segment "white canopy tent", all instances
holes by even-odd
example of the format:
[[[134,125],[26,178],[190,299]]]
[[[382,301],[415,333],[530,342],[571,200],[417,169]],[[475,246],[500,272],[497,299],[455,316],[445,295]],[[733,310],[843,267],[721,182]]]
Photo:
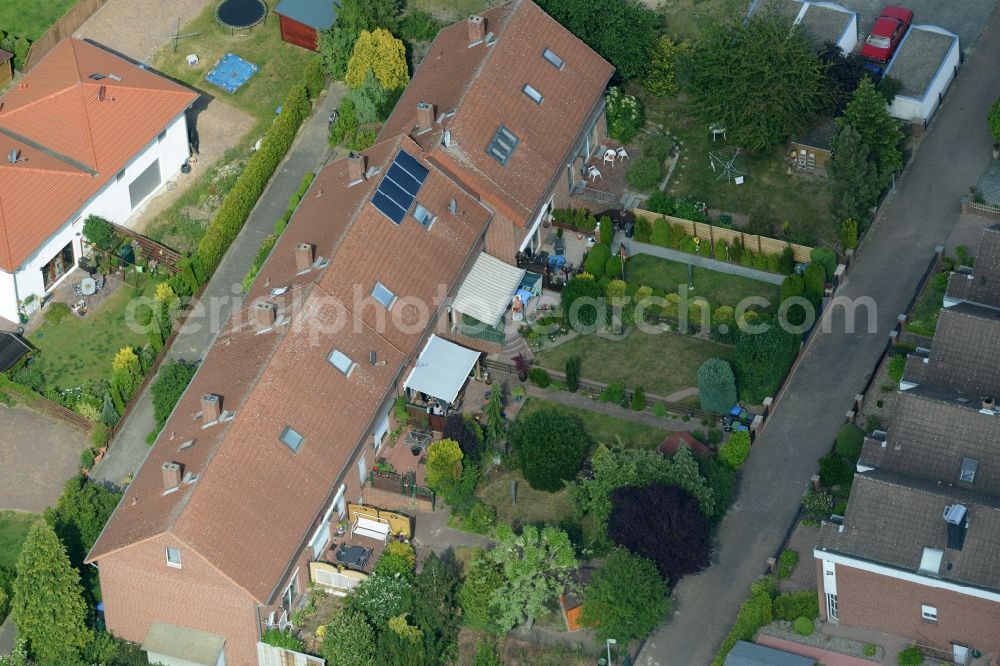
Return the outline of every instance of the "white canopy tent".
[[[496,326],[502,318],[524,276],[526,271],[513,266],[485,253],[481,253],[460,287],[452,304],[455,310],[490,326]]]
[[[454,403],[480,356],[480,352],[471,350],[434,335],[432,335],[418,357],[415,366],[404,383],[404,388],[408,390],[422,392],[447,403]]]

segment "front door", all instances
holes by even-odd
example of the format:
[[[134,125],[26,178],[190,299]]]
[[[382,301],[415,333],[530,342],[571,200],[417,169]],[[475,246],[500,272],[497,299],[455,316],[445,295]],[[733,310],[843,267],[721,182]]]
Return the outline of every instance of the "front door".
[[[376,426],[373,432],[373,448],[377,451],[380,449],[384,442],[389,429],[390,421],[390,414],[391,406],[386,408],[385,412],[380,416],[376,423]]]
[[[953,660],[955,664],[963,665],[967,663],[969,656],[969,647],[957,644],[953,644]]]
[[[73,268],[75,259],[71,241],[54,257],[41,269],[43,277],[44,288],[47,289],[67,272]]]

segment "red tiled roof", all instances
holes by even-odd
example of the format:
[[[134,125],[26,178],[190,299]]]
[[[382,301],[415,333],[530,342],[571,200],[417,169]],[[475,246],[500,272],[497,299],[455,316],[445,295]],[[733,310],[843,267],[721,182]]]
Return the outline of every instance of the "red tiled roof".
[[[269,602],[326,498],[367,432],[384,398],[399,380],[425,331],[408,326],[408,301],[430,301],[439,291],[450,292],[489,222],[490,213],[432,166],[417,199],[438,218],[428,231],[408,217],[397,227],[368,201],[380,177],[349,187],[346,159],[328,165],[317,178],[248,295],[244,305],[220,334],[109,524],[88,557],[88,562],[156,533],[170,530],[262,603]],[[292,312],[291,323],[260,335],[247,320],[252,302],[268,298],[271,287],[292,286],[278,310]],[[398,295],[381,332],[376,327],[380,305],[353,305],[353,284],[366,295],[377,278]],[[223,395],[223,409],[236,412],[234,421],[204,428],[192,417],[204,392]],[[196,483],[164,496],[160,468],[164,461],[181,462],[200,477]],[[405,136],[374,146],[368,153],[369,166],[381,166],[383,175],[400,146],[417,157],[420,148]],[[317,254],[331,259],[329,267],[294,275],[294,247],[303,242],[315,244]],[[334,346],[358,364],[347,377],[325,361]],[[287,424],[306,439],[296,454],[279,441],[279,436]],[[180,452],[177,445],[194,435],[200,438],[195,446]],[[451,216],[447,205],[455,197],[459,214]],[[367,360],[373,350],[382,364],[373,367]]]
[[[434,103],[438,117],[454,109],[455,114],[433,130],[413,135],[456,179],[521,227],[528,223],[552,181],[565,167],[565,162],[614,71],[612,66],[529,0],[517,0],[485,12],[486,32],[493,32],[496,42],[469,46],[468,27],[464,21],[441,30],[379,136],[383,138],[415,130],[417,102]],[[487,148],[501,123],[520,140],[505,166],[488,155]],[[548,47],[565,62],[558,70],[541,56]],[[524,84],[529,84],[543,95],[543,102],[538,105],[523,93]],[[443,129],[450,131],[451,145],[446,148],[440,140]]]
[[[672,455],[676,454],[682,444],[687,445],[696,456],[703,457],[709,457],[714,455],[713,451],[696,439],[689,433],[683,431],[670,434],[658,448],[661,453],[665,455]]]
[[[195,101],[199,94],[132,64],[90,43],[68,38],[53,48],[27,76],[0,98],[0,150],[5,157],[13,148],[20,151],[21,159],[13,166],[4,158],[0,166],[0,269],[12,272],[31,255],[175,118]],[[88,78],[94,73],[117,76],[122,80]],[[105,92],[103,101],[97,99],[102,86]]]

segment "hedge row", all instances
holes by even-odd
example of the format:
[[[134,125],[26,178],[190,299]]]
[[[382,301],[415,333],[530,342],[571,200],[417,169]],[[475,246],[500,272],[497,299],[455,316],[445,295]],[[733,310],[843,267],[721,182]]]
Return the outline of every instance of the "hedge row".
[[[274,234],[266,236],[263,241],[254,260],[249,269],[242,283],[242,289],[244,293],[248,292],[259,271],[262,267],[279,238]]]
[[[773,617],[772,605],[775,594],[775,588],[773,580],[769,578],[757,580],[751,587],[751,597],[741,605],[735,623],[724,641],[720,650],[711,666],[723,666],[729,653],[739,640],[751,641],[758,630],[772,621]]]

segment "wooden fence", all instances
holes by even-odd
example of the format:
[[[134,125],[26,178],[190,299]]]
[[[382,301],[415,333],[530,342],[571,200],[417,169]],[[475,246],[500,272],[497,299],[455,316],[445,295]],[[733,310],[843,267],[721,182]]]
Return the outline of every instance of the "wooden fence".
[[[166,268],[172,276],[180,271],[179,264],[183,257],[174,250],[148,237],[120,225],[111,224],[117,234],[139,245],[142,257],[148,260],[157,262]]]
[[[28,72],[53,48],[61,41],[76,32],[107,0],[77,0],[76,4],[64,15],[58,20],[40,37],[32,43],[25,61],[24,71]]]
[[[708,240],[712,246],[716,240],[722,240],[731,245],[734,239],[739,238],[745,248],[755,253],[768,255],[781,254],[786,246],[791,246],[796,262],[809,262],[812,248],[764,236],[747,233],[737,229],[731,229],[674,217],[636,208],[631,211],[638,217],[644,217],[652,223],[654,219],[663,218],[672,225],[679,225],[684,229],[686,234]]]
[[[711,413],[682,403],[669,401],[662,397],[646,392],[645,397],[647,405],[663,404],[668,413],[681,416],[687,416],[698,419],[709,419],[713,424],[717,416]],[[485,364],[487,368],[494,377],[500,374],[517,374],[516,366],[510,363],[496,359],[487,359]],[[606,388],[607,384],[581,378],[579,382],[581,391],[593,394],[599,394]],[[565,374],[557,371],[545,369],[549,376],[558,381],[565,381]],[[626,402],[630,403],[634,393],[626,388],[625,396]]]
[[[29,391],[19,391],[9,387],[0,387],[0,393],[6,396],[12,400],[65,423],[89,436],[93,423],[80,414],[40,395]]]

